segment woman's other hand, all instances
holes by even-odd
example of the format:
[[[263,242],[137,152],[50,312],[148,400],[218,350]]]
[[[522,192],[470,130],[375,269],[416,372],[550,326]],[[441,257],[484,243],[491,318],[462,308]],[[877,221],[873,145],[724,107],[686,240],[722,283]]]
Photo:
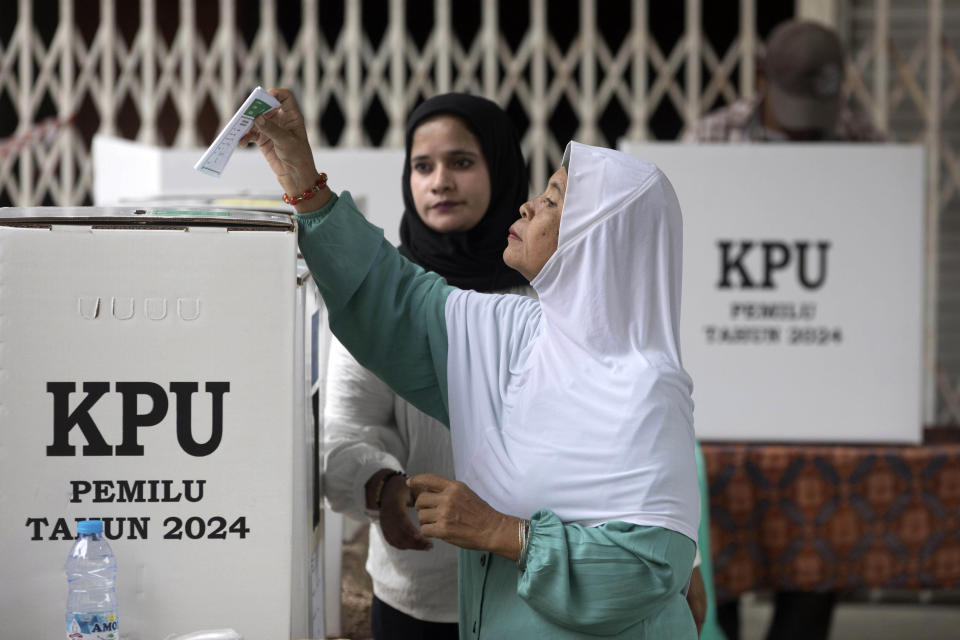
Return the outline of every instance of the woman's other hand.
[[[272,88],[268,90],[280,103],[280,107],[264,113],[257,117],[251,130],[241,138],[239,145],[244,146],[252,142],[257,144],[285,192],[291,195],[299,195],[313,187],[319,177],[308,140],[303,116],[292,93],[288,89]],[[325,204],[329,197],[329,190],[325,187],[318,195],[320,200],[303,201],[311,203],[309,209],[315,209]]]
[[[494,552],[514,561],[518,560],[520,549],[518,529],[522,520],[496,511],[478,496],[464,483],[447,479],[433,474],[419,474],[408,479],[407,484],[412,491],[423,535],[440,539],[462,548]]]

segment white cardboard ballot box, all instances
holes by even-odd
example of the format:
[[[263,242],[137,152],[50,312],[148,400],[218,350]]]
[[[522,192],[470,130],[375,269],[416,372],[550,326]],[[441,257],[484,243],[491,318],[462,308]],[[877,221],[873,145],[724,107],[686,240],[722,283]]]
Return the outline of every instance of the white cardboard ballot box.
[[[916,146],[861,144],[782,144],[710,145],[621,143],[621,150],[658,165],[672,182],[680,201],[684,222],[684,256],[681,337],[683,363],[694,379],[696,435],[706,440],[857,442],[919,442],[922,431],[922,393],[924,176],[922,148]]]
[[[216,210],[34,209],[0,209],[0,517],[0,543],[6,558],[0,589],[0,611],[5,637],[63,638],[66,582],[62,567],[79,519],[102,518],[119,566],[118,590],[120,634],[124,640],[153,640],[193,630],[232,627],[246,638],[301,638],[324,632],[315,602],[322,562],[314,464],[319,437],[310,406],[308,280],[297,279],[295,226],[284,214]]]

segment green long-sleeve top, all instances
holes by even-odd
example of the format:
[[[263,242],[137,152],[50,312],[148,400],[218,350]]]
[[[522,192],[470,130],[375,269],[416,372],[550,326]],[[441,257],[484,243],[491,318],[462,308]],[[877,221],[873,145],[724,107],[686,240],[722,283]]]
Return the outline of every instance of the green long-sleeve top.
[[[679,533],[662,528],[615,521],[594,527],[562,523],[554,513],[543,508],[530,516],[531,525],[524,569],[502,556],[468,549],[460,551],[460,638],[499,637],[568,638],[598,636],[621,638],[696,638],[696,630],[682,591],[691,571],[695,548],[693,541]],[[317,211],[298,216],[300,248],[327,306],[331,330],[359,362],[377,374],[401,396],[448,426],[446,299],[453,290],[441,277],[405,260],[383,236],[383,231],[364,220],[347,191]]]

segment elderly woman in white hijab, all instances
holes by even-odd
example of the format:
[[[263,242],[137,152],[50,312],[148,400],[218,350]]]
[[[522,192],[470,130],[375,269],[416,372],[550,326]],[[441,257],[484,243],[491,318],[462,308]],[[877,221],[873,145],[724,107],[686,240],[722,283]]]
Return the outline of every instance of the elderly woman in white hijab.
[[[457,481],[426,474],[409,478],[423,534],[460,546],[460,637],[541,637],[696,638],[696,628],[683,594],[694,560],[699,513],[690,379],[681,366],[678,342],[682,230],[678,201],[666,177],[652,165],[614,151],[570,143],[544,193],[524,204],[510,232],[504,261],[529,279],[540,300],[457,289],[404,259],[358,211],[346,190],[336,197],[317,173],[296,102],[287,90],[272,90],[283,106],[259,118],[247,139],[257,142],[286,193],[313,195],[296,203],[300,247],[328,307],[331,329],[356,358],[404,397],[451,428]]]

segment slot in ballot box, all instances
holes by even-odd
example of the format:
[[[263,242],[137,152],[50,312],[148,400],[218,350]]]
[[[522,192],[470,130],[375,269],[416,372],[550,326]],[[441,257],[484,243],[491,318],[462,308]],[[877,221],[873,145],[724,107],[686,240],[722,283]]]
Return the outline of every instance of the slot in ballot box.
[[[118,590],[120,635],[126,640],[149,640],[200,629],[233,627],[246,638],[296,638],[322,635],[322,554],[318,477],[314,469],[319,435],[310,398],[314,360],[310,330],[317,303],[308,278],[298,278],[295,225],[288,215],[219,209],[0,208],[0,487],[0,543],[7,557],[0,587],[0,611],[5,637],[62,638],[67,584],[62,568],[80,519],[101,518],[119,564]]]
[[[683,362],[693,379],[697,437],[702,439],[795,442],[920,442],[923,404],[924,268],[924,190],[923,151],[919,146],[876,144],[678,144],[622,142],[621,150],[659,166],[673,184],[682,207],[684,228],[681,339]]]

